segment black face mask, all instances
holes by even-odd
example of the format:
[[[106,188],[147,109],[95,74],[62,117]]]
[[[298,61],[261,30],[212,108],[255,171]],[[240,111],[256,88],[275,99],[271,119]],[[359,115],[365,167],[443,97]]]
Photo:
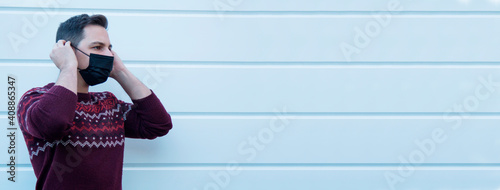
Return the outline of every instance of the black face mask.
[[[88,56],[89,56],[90,60],[89,61],[89,66],[85,69],[81,70],[80,68],[79,72],[84,80],[88,85],[93,86],[99,84],[104,83],[110,75],[111,70],[112,72],[114,57],[112,56],[108,56],[96,54],[91,53],[90,55],[87,54],[75,47],[73,47],[77,50]]]

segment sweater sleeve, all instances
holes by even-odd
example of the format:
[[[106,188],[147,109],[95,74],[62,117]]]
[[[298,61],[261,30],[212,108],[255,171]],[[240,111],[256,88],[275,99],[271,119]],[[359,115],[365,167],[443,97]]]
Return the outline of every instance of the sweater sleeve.
[[[77,99],[77,95],[62,86],[52,86],[48,91],[47,88],[35,88],[25,93],[21,98],[19,102],[18,113],[18,118],[21,130],[26,133],[27,133],[36,138],[47,140],[58,140],[65,136],[72,124],[75,112]]]
[[[156,95],[152,91],[152,94],[144,98],[137,100],[131,100],[135,104],[131,105],[119,100],[118,103],[123,105],[120,107],[127,108],[127,107],[131,110],[124,110],[125,120],[124,126],[125,130],[125,136],[130,138],[153,139],[157,137],[163,136],[167,134],[173,126],[170,115],[169,115]]]

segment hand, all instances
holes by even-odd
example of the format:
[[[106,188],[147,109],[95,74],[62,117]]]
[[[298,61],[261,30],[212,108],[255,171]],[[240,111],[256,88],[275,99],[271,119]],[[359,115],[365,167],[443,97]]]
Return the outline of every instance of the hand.
[[[146,97],[152,94],[152,91],[147,87],[139,80],[126,68],[118,54],[112,50],[111,51],[114,57],[113,68],[113,69],[110,74],[110,77],[116,80],[122,87],[132,100],[138,100]]]
[[[68,69],[72,69],[76,70],[78,66],[78,64],[76,56],[71,46],[71,41],[59,40],[54,46],[50,54],[51,59],[57,67],[61,70]]]
[[[121,59],[115,51],[111,50],[112,53],[114,57],[113,68],[110,74],[110,77],[116,79],[117,79],[118,75],[122,72],[126,70],[126,68]]]

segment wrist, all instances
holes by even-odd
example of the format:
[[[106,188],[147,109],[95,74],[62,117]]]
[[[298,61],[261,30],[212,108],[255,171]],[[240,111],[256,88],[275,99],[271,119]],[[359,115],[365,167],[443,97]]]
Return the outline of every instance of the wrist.
[[[77,64],[75,63],[68,63],[64,65],[60,68],[60,71],[63,72],[77,71]]]
[[[111,72],[110,77],[113,78],[119,82],[120,81],[126,78],[127,78],[128,74],[127,70],[125,69],[121,70],[116,70],[115,72],[115,70]]]

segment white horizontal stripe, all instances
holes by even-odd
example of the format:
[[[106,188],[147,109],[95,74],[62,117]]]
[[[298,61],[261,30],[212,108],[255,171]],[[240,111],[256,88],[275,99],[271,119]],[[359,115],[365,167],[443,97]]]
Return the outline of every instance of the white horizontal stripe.
[[[419,12],[411,11],[407,12],[403,11],[393,11],[395,12],[379,11],[375,12],[371,11],[298,11],[223,11],[210,10],[196,12],[190,11],[183,12],[178,10],[176,11],[165,10],[161,11],[157,10],[127,10],[93,9],[71,9],[59,8],[54,10],[50,8],[38,10],[27,10],[23,8],[19,8],[18,10],[0,10],[0,14],[38,14],[42,13],[49,14],[65,14],[72,15],[78,13],[104,14],[107,16],[139,16],[166,17],[189,18],[215,18],[220,19],[222,16],[224,19],[231,18],[373,18],[373,15],[385,15],[390,14],[394,18],[469,18],[500,18],[500,15],[496,14],[475,12],[471,13],[466,11],[442,12],[425,11]]]
[[[224,68],[233,69],[237,68],[250,69],[266,69],[305,69],[309,68],[314,69],[500,69],[500,63],[497,65],[472,65],[478,63],[471,62],[470,65],[462,65],[465,63],[459,63],[456,65],[433,65],[429,64],[423,65],[415,65],[409,62],[407,66],[402,63],[395,65],[390,65],[382,63],[378,64],[374,63],[363,65],[353,62],[350,66],[349,63],[339,64],[334,63],[331,65],[318,64],[312,63],[309,66],[307,61],[304,61],[302,66],[295,63],[289,65],[283,64],[275,65],[277,64],[268,63],[271,65],[262,65],[254,63],[247,64],[242,62],[240,66],[238,63],[230,64],[213,64],[209,65],[205,64],[175,64],[167,63],[145,64],[128,63],[124,61],[128,68],[143,68],[147,67],[156,68],[191,68],[195,69],[212,68],[218,68],[216,69]],[[55,70],[55,65],[50,63],[0,63],[0,67],[54,67]]]
[[[407,116],[409,115],[401,116],[391,115],[385,116],[378,115],[368,116],[358,116],[354,115],[344,116],[325,116],[303,115],[296,115],[288,116],[280,115],[279,119],[287,119],[292,120],[296,119],[307,120],[412,120],[416,119],[429,120],[444,120],[443,116]],[[214,115],[179,115],[172,114],[171,118],[176,120],[180,120],[203,119],[203,120],[210,119],[216,120],[225,119],[257,119],[268,120],[273,119],[278,117],[277,115],[262,116],[258,116],[240,115],[242,116],[234,115],[215,115],[218,113],[214,113]],[[467,116],[469,117],[460,118],[463,120],[500,120],[500,116]],[[6,119],[9,115],[0,115],[0,119]]]
[[[294,116],[281,116],[283,115],[277,116],[239,116],[209,115],[205,116],[199,115],[188,115],[178,116],[172,115],[172,119],[181,119],[185,120],[196,119],[261,119],[266,120],[273,119],[279,117],[279,119],[288,119],[292,120],[296,119],[309,120],[394,120],[412,120],[416,119],[433,120],[443,120],[445,116],[306,116],[302,115]],[[463,118],[463,120],[500,120],[500,116],[468,116],[467,118]]]
[[[357,171],[396,171],[401,169],[398,167],[362,167],[334,167],[336,166],[328,167],[275,167],[271,166],[263,167],[251,167],[239,166],[239,170],[252,171],[281,171],[285,170],[296,171]],[[125,167],[123,171],[152,170],[210,170],[228,170],[225,166],[223,167]],[[483,170],[487,170],[500,171],[500,167],[414,167],[415,170],[432,171],[462,170],[464,171]]]
[[[361,167],[357,166],[351,167],[340,167],[336,166],[318,167],[289,167],[291,166],[283,167],[275,167],[271,166],[261,167],[257,167],[239,166],[238,170],[249,171],[397,171],[402,169],[398,167],[389,167],[385,166],[381,167],[371,166],[369,167],[365,166]],[[123,170],[126,171],[223,171],[228,169],[225,166],[219,167],[179,167],[175,166],[173,167],[124,167]],[[500,167],[482,166],[462,167],[464,166],[444,167],[439,166],[433,167],[418,167],[418,166],[413,168],[414,170],[423,171],[500,171]],[[16,171],[33,171],[33,168],[29,167],[16,167]],[[1,172],[8,171],[8,167],[0,167]]]

